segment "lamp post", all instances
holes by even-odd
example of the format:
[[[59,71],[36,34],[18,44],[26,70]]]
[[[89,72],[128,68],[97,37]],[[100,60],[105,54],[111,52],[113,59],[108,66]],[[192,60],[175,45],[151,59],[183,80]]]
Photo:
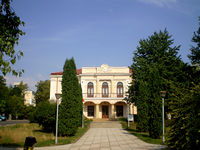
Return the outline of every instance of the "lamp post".
[[[160,91],[160,92],[162,99],[162,123],[163,131],[162,142],[164,143],[165,142],[164,131],[165,126],[164,125],[164,99],[166,95],[166,91]]]
[[[129,122],[129,98],[127,94],[126,98],[127,102],[127,123],[128,129],[130,125]]]
[[[83,102],[82,107],[82,128],[84,128],[84,99],[81,101]]]
[[[57,144],[58,128],[58,110],[59,106],[58,108],[59,104],[59,99],[61,98],[61,94],[59,93],[55,93],[55,94],[57,105],[56,119],[56,135],[55,144]]]

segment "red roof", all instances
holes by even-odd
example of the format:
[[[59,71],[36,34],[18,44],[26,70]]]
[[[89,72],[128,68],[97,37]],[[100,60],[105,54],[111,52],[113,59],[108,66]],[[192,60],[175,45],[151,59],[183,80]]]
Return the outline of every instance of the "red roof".
[[[53,72],[55,73],[51,73],[51,75],[63,75],[63,72]],[[78,75],[82,73],[82,69],[78,69],[76,70],[77,74]]]
[[[133,72],[131,68],[129,68],[129,73],[131,73],[132,75]]]

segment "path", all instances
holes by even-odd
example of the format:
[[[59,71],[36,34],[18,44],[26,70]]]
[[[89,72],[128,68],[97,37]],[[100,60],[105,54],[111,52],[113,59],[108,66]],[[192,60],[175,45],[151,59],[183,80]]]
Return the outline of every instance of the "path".
[[[66,145],[49,147],[37,148],[34,149],[36,150],[159,150],[165,148],[165,146],[152,144],[147,143],[142,141],[135,136],[122,129],[120,123],[116,121],[95,121],[91,123],[91,127],[85,135],[84,135],[75,143]]]
[[[75,143],[64,145],[59,146],[43,147],[35,147],[34,150],[160,150],[167,147],[160,145],[150,144],[142,141],[135,136],[122,129],[120,123],[116,121],[99,120],[95,120],[95,121],[91,123],[91,128]],[[12,150],[10,149],[5,149],[8,150]]]

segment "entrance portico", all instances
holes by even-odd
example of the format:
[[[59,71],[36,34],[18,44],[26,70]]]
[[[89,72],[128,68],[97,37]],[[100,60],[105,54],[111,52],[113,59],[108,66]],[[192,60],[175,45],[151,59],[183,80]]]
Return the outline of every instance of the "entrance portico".
[[[123,101],[104,101],[100,102],[96,101],[85,101],[84,104],[84,115],[88,118],[92,118],[90,119],[97,118],[110,118],[126,117],[126,111],[127,107],[125,102]]]

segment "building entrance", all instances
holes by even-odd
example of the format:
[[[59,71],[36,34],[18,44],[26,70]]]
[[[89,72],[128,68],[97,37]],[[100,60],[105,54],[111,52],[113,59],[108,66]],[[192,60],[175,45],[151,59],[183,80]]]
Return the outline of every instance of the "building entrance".
[[[120,106],[116,106],[116,113],[117,117],[123,117],[123,106],[119,105]]]
[[[102,105],[102,118],[108,118],[109,117],[108,110],[109,110],[107,105]]]

